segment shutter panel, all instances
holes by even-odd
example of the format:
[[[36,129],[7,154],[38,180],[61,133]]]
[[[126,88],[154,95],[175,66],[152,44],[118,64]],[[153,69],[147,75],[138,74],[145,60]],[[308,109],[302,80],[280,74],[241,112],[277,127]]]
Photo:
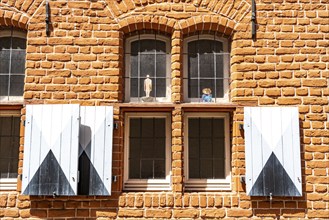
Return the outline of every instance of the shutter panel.
[[[302,196],[301,175],[300,143],[299,126],[299,115],[297,107],[246,107],[244,110],[245,148],[246,170],[246,182],[247,194],[251,196]]]
[[[78,140],[79,134],[79,105],[26,105],[26,114],[24,152],[22,187],[22,193],[29,195],[60,195],[76,195],[77,193]]]
[[[113,128],[113,106],[80,106],[81,120],[80,133],[79,156],[79,170],[80,174],[79,189],[79,194],[88,195],[111,195],[112,167],[112,150]]]

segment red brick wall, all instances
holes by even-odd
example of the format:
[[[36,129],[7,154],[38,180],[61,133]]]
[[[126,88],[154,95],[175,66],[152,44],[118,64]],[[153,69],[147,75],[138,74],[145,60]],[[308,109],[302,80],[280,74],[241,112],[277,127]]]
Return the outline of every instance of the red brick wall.
[[[19,218],[61,219],[66,218],[140,218],[144,217],[157,218],[259,218],[263,217],[276,218],[329,218],[329,171],[328,90],[329,67],[329,0],[257,0],[257,41],[251,40],[251,0],[118,0],[96,1],[50,1],[51,13],[51,28],[50,37],[46,37],[44,0],[0,0],[0,25],[17,27],[28,31],[27,38],[26,73],[24,98],[26,103],[78,103],[82,105],[113,105],[115,109],[115,120],[123,124],[123,109],[139,108],[143,105],[128,106],[122,103],[124,95],[124,50],[124,37],[137,30],[157,30],[171,35],[172,111],[172,191],[155,193],[149,192],[128,192],[122,192],[123,161],[123,128],[115,130],[113,152],[113,174],[118,176],[118,181],[112,185],[112,197],[99,197],[85,196],[52,198],[48,197],[23,196],[16,192],[0,192],[0,217]],[[230,97],[232,104],[254,106],[291,105],[299,107],[302,132],[301,143],[301,155],[303,182],[303,196],[295,198],[289,197],[273,198],[272,202],[266,197],[246,197],[245,186],[238,180],[245,172],[244,149],[244,140],[238,128],[239,123],[243,123],[243,107],[230,109],[232,117],[231,147],[232,155],[231,167],[232,175],[232,190],[227,192],[199,192],[189,193],[184,191],[183,154],[184,150],[183,135],[183,114],[189,110],[183,102],[183,84],[182,45],[185,35],[211,31],[231,39]],[[19,173],[22,173],[22,161],[24,133],[22,128],[22,135]],[[228,106],[219,104],[213,108],[219,111],[226,111]],[[200,105],[202,111],[210,110]]]

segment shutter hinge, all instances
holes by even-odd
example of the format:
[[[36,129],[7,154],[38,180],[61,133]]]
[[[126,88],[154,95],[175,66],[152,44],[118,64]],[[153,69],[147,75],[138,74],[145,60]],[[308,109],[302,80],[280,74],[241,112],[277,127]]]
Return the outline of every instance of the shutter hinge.
[[[25,128],[26,122],[26,120],[23,121],[23,125]]]
[[[114,122],[113,125],[114,129],[118,130],[117,129],[119,128],[119,126],[118,122]]]
[[[239,125],[239,130],[244,130],[244,125],[245,124],[241,123]]]
[[[113,175],[115,176],[112,176],[112,182],[117,182],[117,176]]]
[[[245,175],[241,175],[240,177],[240,181],[241,183],[245,183]]]

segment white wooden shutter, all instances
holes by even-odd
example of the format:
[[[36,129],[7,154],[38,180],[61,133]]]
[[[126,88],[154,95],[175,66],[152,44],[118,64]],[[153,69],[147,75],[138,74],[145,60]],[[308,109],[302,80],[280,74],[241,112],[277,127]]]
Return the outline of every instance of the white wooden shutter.
[[[251,196],[302,196],[301,175],[300,143],[299,126],[299,116],[297,107],[246,107],[244,110],[245,149],[246,171],[246,182],[247,194]]]
[[[79,105],[70,105],[26,105],[26,112],[24,154],[23,166],[22,189],[22,193],[30,195],[77,195],[77,189],[78,152],[79,120]]]
[[[92,195],[111,195],[112,167],[112,151],[113,129],[113,106],[80,106],[81,119],[79,153],[79,170],[80,174],[79,191],[81,194]]]

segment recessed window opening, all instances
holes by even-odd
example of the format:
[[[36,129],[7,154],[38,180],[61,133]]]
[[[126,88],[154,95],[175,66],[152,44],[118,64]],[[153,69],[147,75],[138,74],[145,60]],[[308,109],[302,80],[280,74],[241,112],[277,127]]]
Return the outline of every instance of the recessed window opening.
[[[230,55],[228,51],[228,44],[227,39],[218,37],[215,35],[202,35],[198,34],[197,36],[188,37],[185,42],[184,47],[184,66],[186,66],[184,81],[186,85],[184,90],[186,99],[186,101],[195,102],[213,102],[228,101],[229,73],[229,61]]]
[[[0,101],[22,101],[23,99],[24,78],[25,74],[25,65],[26,43],[26,34],[23,32],[12,29],[8,29],[0,30]]]
[[[134,102],[135,101],[140,102],[169,101],[170,97],[170,79],[169,75],[170,65],[170,45],[169,38],[162,35],[158,35],[157,33],[151,34],[143,34],[137,33],[139,35],[127,38],[126,45],[126,77],[126,101]]]

